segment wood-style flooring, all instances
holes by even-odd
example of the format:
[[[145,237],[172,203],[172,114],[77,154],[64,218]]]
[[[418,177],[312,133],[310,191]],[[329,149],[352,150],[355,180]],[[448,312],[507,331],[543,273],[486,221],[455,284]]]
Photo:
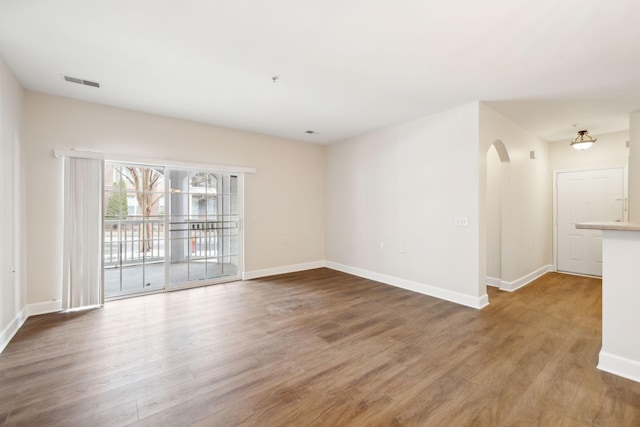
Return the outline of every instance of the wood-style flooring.
[[[512,294],[489,288],[490,306],[480,311],[327,269],[317,270],[110,302],[104,308],[82,312],[31,317],[0,356],[0,425],[51,426],[187,426],[405,426],[583,426],[640,426],[640,384],[595,369],[601,342],[601,280],[550,273]]]

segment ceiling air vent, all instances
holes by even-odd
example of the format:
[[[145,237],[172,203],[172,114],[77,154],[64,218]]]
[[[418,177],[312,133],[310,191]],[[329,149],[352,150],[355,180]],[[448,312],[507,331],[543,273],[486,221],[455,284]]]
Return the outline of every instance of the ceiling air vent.
[[[64,78],[65,81],[74,83],[81,84],[98,88],[100,87],[100,84],[96,82],[81,79],[65,75]]]

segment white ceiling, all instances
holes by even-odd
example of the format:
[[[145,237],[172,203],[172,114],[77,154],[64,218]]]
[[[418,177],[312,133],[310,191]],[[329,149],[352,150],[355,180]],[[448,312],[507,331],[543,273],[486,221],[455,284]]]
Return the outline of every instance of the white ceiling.
[[[27,89],[105,104],[306,141],[328,143],[472,101],[484,101],[546,140],[569,138],[574,135],[573,123],[595,135],[628,129],[628,113],[640,109],[640,2],[636,0],[241,0],[235,1],[203,0],[0,0],[0,54]],[[101,83],[100,89],[64,82],[64,74]],[[310,136],[303,133],[311,128],[319,133]]]

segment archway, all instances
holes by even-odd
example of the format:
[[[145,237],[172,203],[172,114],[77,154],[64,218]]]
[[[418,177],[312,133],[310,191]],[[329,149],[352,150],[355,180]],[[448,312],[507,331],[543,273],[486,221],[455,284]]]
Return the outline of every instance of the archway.
[[[508,194],[507,189],[510,159],[506,146],[501,140],[495,140],[486,152],[486,276],[486,284],[492,286],[499,287],[504,277],[504,243],[506,236],[504,229],[504,213]]]

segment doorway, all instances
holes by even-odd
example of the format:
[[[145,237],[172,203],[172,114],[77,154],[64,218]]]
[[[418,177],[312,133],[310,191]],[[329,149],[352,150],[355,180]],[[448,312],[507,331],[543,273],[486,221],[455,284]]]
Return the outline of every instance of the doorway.
[[[502,141],[496,140],[489,148],[486,154],[486,213],[487,217],[486,226],[486,285],[500,287],[504,278],[504,259],[506,255],[504,242],[507,237],[503,230],[505,217],[504,212],[508,196],[507,186],[509,181],[509,174],[510,158],[505,145]]]
[[[602,276],[602,231],[596,230],[575,229],[575,224],[583,222],[598,221],[624,221],[623,167],[607,169],[566,172],[557,172],[556,177],[556,241],[557,271],[592,276]]]
[[[223,172],[172,168],[159,166],[105,162],[103,240],[105,299],[119,298],[130,295],[204,285],[239,279],[242,272],[242,237],[240,227],[242,207],[242,175]]]

